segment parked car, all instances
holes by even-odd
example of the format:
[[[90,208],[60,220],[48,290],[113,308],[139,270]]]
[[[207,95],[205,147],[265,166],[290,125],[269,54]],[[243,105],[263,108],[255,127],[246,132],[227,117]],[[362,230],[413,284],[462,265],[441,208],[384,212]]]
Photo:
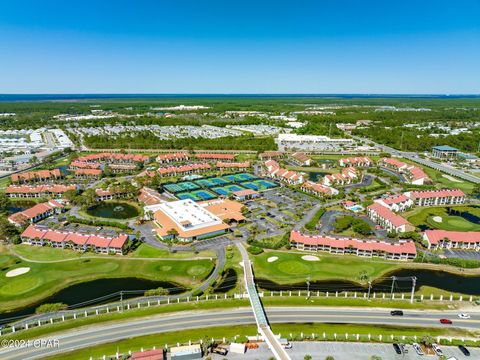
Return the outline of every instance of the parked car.
[[[398,344],[394,343],[393,342],[393,347],[396,353],[398,354],[402,354],[402,350],[401,348]]]
[[[228,350],[222,347],[215,347],[212,351],[212,352],[223,356],[227,355],[228,351]]]
[[[419,344],[417,343],[412,343],[412,345],[417,354],[423,356],[424,354],[424,353],[421,348]]]
[[[403,353],[406,354],[409,352],[405,345],[406,344],[401,343],[403,344],[400,344],[400,346],[402,350]]]
[[[462,313],[458,314],[458,317],[461,319],[470,319],[471,317],[471,316],[465,313]]]
[[[436,354],[436,355],[441,356],[443,355],[443,352],[439,346],[439,345],[434,343],[433,345],[432,343],[432,347]]]
[[[391,316],[403,316],[404,314],[402,310],[393,310],[390,312]]]
[[[466,356],[470,356],[470,352],[465,346],[461,345],[458,346],[458,347],[462,353]]]
[[[440,319],[440,323],[443,324],[452,324],[452,321],[448,319]]]

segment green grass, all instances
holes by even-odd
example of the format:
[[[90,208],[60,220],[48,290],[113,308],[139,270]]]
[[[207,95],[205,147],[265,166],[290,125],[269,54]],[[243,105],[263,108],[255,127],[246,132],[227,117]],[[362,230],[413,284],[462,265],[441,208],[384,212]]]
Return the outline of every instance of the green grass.
[[[206,328],[200,334],[198,329],[193,329],[135,337],[123,340],[79,350],[47,358],[53,360],[67,360],[95,358],[100,358],[104,355],[113,356],[118,352],[125,353],[138,351],[142,349],[162,348],[165,344],[175,347],[177,343],[186,344],[190,341],[198,344],[202,340],[213,338],[219,340],[224,338],[228,341],[235,341],[235,335],[240,342],[245,340],[246,336],[257,335],[256,325],[238,325],[234,327],[228,326]],[[306,340],[314,334],[316,339],[323,339],[323,332],[327,335],[327,340],[334,340],[333,334],[338,334],[339,339],[344,340],[345,333],[363,335],[362,341],[366,341],[365,337],[369,334],[373,337],[383,336],[383,341],[390,341],[390,335],[397,339],[403,336],[410,337],[416,336],[420,338],[424,335],[436,336],[469,337],[474,337],[475,333],[463,331],[455,328],[451,329],[433,328],[422,327],[418,328],[410,327],[379,325],[341,324],[318,323],[312,324],[287,324],[272,324],[272,331],[290,339],[291,333],[293,340],[300,340],[302,332]],[[353,336],[349,339],[353,340]]]
[[[459,216],[449,215],[445,207],[436,207],[420,208],[420,207],[407,214],[407,219],[415,226],[427,225],[434,229],[438,229],[454,231],[480,231],[480,225],[471,222]],[[442,222],[437,222],[432,219],[436,216],[442,217]],[[463,205],[462,208],[466,208]]]
[[[335,256],[318,253],[314,254],[319,257],[321,261],[306,261],[301,258],[306,253],[282,252],[269,252],[253,257],[253,262],[256,276],[264,279],[268,279],[281,284],[304,282],[308,275],[312,281],[319,280],[324,280],[339,279],[359,282],[361,273],[373,279],[393,270],[400,268],[400,264],[393,262],[377,261],[377,259],[370,259],[366,260],[353,256]],[[279,258],[274,262],[268,264],[267,259],[272,256],[276,256]]]
[[[449,179],[444,176],[445,174],[441,172],[426,167],[422,167],[426,173],[431,179],[437,188],[457,188],[467,193],[471,193],[474,187],[474,184],[460,179],[456,179],[459,181],[453,181]]]
[[[168,260],[154,260],[150,261],[126,259],[111,256],[104,258],[82,259],[53,263],[38,263],[21,260],[4,252],[0,257],[0,311],[11,310],[34,304],[66,287],[78,283],[99,279],[110,278],[137,277],[152,280],[169,281],[187,286],[195,286],[210,273],[214,265],[213,261],[207,260],[182,261]],[[5,276],[6,272],[19,267],[30,267],[30,271],[26,274],[11,278]]]
[[[89,252],[84,253],[68,249],[60,249],[48,247],[39,247],[22,244],[18,245],[14,245],[12,249],[15,253],[29,260],[38,261],[54,261],[70,259],[94,258],[104,258],[111,259],[112,255],[100,254],[96,254]],[[142,244],[132,252],[122,257],[122,259],[137,258],[153,259],[157,258],[162,259],[183,259],[210,258],[216,257],[215,251],[202,251],[197,254],[190,252],[179,252],[173,253],[167,250],[159,249],[145,243]]]

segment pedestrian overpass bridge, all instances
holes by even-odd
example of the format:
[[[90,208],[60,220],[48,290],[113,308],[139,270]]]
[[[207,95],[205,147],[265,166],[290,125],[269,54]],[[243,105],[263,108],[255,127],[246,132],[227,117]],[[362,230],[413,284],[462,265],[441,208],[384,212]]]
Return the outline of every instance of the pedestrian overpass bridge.
[[[245,249],[242,244],[236,243],[242,255],[244,272],[244,278],[247,291],[259,332],[267,344],[277,360],[290,360],[290,357],[287,353],[277,337],[273,333],[268,323],[268,321],[255,285],[253,271],[251,262]]]

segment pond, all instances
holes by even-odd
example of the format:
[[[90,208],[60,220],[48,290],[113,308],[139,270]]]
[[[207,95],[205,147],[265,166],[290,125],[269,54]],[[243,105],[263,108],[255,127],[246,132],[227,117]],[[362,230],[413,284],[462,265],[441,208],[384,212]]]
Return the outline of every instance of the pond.
[[[219,283],[214,287],[213,292],[216,293],[226,293],[235,287],[237,283],[238,277],[237,272],[232,268],[228,268],[223,275]]]
[[[22,200],[18,201],[10,201],[10,205],[6,207],[8,214],[11,214],[22,211],[34,206],[37,202],[26,200]]]
[[[317,182],[323,178],[324,176],[329,174],[328,172],[312,171],[306,172],[308,175],[310,181]]]
[[[471,295],[480,295],[480,276],[463,276],[442,271],[438,271],[422,269],[400,269],[386,275],[380,279],[373,282],[372,289],[373,292],[383,292],[390,293],[392,285],[391,276],[404,279],[395,281],[393,291],[396,292],[410,292],[412,284],[411,276],[417,277],[416,286],[416,291],[422,286],[427,286],[437,288],[449,292],[456,292]],[[349,281],[339,280],[324,280],[310,282],[310,289],[316,291],[328,292],[343,291],[356,291],[358,292],[367,291],[367,285]],[[269,280],[263,279],[257,279],[257,283],[259,287],[267,290],[277,291],[282,290],[307,290],[307,283],[287,284],[278,284]]]
[[[86,210],[89,215],[102,218],[117,219],[127,219],[135,217],[139,215],[138,209],[134,206],[127,203],[119,202],[103,202]]]
[[[169,290],[169,294],[178,294],[184,292],[186,289],[175,283],[163,281],[155,281],[130,277],[132,278],[125,278],[101,279],[86,282],[70,286],[61,290],[55,294],[38,304],[32,305],[16,311],[0,314],[0,321],[9,318],[34,314],[37,307],[42,303],[63,303],[71,306],[80,307],[89,305],[93,305],[112,302],[120,299],[119,291],[134,291],[134,293],[122,295],[124,299],[141,296],[145,290],[154,289],[161,287]]]

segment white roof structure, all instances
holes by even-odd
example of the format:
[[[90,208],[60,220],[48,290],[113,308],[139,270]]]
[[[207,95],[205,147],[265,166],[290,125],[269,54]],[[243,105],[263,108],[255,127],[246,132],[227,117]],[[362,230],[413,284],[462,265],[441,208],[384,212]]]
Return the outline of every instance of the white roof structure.
[[[222,224],[222,220],[200,205],[189,199],[181,200],[172,202],[168,202],[158,205],[157,209],[162,211],[166,215],[180,228],[185,231],[188,231],[200,229],[211,226]]]

